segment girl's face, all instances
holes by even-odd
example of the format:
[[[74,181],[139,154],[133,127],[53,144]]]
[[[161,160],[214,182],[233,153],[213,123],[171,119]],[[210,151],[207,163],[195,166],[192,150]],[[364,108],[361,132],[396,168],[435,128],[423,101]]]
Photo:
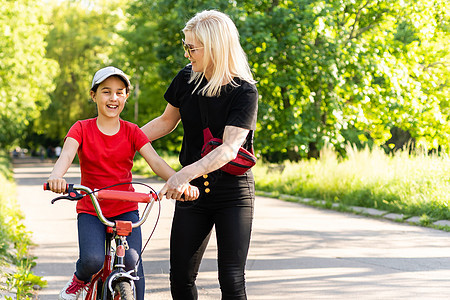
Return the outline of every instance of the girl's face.
[[[204,72],[205,68],[204,55],[204,48],[203,46],[190,31],[185,32],[185,37],[184,41],[186,45],[191,50],[185,51],[184,56],[190,60],[192,66],[193,72]],[[209,69],[210,68],[206,68],[205,76],[208,80],[210,74]]]
[[[91,91],[91,97],[97,105],[98,115],[100,117],[115,118],[119,118],[129,94],[127,94],[126,86],[124,82],[115,76],[111,76],[102,82],[98,87],[96,92]]]

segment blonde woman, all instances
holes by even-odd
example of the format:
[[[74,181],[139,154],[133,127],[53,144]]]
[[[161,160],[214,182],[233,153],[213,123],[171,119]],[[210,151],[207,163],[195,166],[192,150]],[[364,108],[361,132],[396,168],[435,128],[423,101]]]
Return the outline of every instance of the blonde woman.
[[[182,147],[179,157],[182,169],[171,177],[161,191],[168,198],[177,200],[173,221],[171,237],[170,272],[171,291],[173,299],[197,299],[196,276],[213,227],[217,236],[219,281],[223,299],[246,299],[244,271],[249,247],[253,215],[254,195],[254,180],[251,170],[242,175],[231,175],[219,169],[235,158],[241,145],[251,142],[256,125],[258,93],[244,52],[240,44],[238,32],[234,24],[228,16],[218,11],[202,11],[189,20],[183,30],[184,36],[182,42],[185,56],[191,62],[176,75],[164,96],[168,103],[162,115],[146,124],[142,129],[151,141],[171,133],[181,120],[184,131]],[[223,139],[223,144],[202,158],[203,134],[202,130],[205,126],[209,127],[214,137]],[[180,199],[185,187],[188,182],[200,188],[200,198],[191,202]]]

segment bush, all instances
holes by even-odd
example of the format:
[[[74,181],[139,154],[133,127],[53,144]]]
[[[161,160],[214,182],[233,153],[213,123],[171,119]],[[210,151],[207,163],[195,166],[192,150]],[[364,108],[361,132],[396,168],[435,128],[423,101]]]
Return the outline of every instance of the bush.
[[[0,269],[8,268],[9,271],[2,271],[0,274],[1,284],[0,289],[10,291],[14,290],[17,299],[26,299],[30,296],[33,285],[37,284],[42,286],[46,284],[41,278],[32,274],[30,270],[34,263],[34,258],[28,257],[28,252],[31,241],[30,234],[22,223],[23,217],[17,205],[15,195],[16,195],[15,186],[12,180],[11,168],[9,156],[4,153],[0,153],[0,189],[3,193],[0,193]],[[13,264],[14,268],[9,267]]]

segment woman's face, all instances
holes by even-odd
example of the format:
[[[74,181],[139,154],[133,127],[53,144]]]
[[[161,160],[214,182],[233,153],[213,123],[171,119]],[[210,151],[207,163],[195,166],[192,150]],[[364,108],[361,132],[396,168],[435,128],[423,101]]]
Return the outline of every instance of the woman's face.
[[[118,118],[123,109],[128,96],[125,83],[121,80],[113,75],[102,82],[98,87],[96,92],[91,91],[91,96],[93,100],[97,105],[98,115],[100,117],[114,118]]]
[[[205,68],[204,57],[204,50],[203,46],[190,31],[185,33],[185,37],[184,41],[187,47],[189,47],[190,51],[185,51],[184,56],[190,60],[192,66],[193,72],[204,72]],[[208,68],[206,68],[205,76],[208,80],[210,74]]]

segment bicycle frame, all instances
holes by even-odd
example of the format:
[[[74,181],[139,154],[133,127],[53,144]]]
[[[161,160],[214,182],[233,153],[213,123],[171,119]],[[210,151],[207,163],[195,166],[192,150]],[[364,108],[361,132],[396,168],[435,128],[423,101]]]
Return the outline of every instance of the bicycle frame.
[[[134,280],[139,280],[139,276],[133,276],[130,274],[138,270],[125,271],[124,257],[128,246],[126,238],[131,232],[133,228],[141,226],[146,220],[155,202],[158,198],[157,194],[153,191],[149,194],[143,193],[113,190],[99,190],[96,197],[91,189],[83,185],[69,184],[66,188],[68,195],[53,199],[52,203],[59,199],[80,200],[83,196],[76,191],[82,191],[89,195],[99,219],[106,227],[105,250],[105,257],[103,267],[98,273],[93,276],[85,299],[90,300],[97,300],[101,299],[106,300],[111,299],[114,292],[114,285],[119,282],[126,281],[130,283],[133,292],[135,295]],[[113,222],[104,217],[98,201],[103,199],[147,203],[147,206],[137,222],[125,221],[117,220]],[[113,238],[116,243],[116,248],[113,262],[111,247]],[[47,190],[48,186],[44,183],[44,189]]]

